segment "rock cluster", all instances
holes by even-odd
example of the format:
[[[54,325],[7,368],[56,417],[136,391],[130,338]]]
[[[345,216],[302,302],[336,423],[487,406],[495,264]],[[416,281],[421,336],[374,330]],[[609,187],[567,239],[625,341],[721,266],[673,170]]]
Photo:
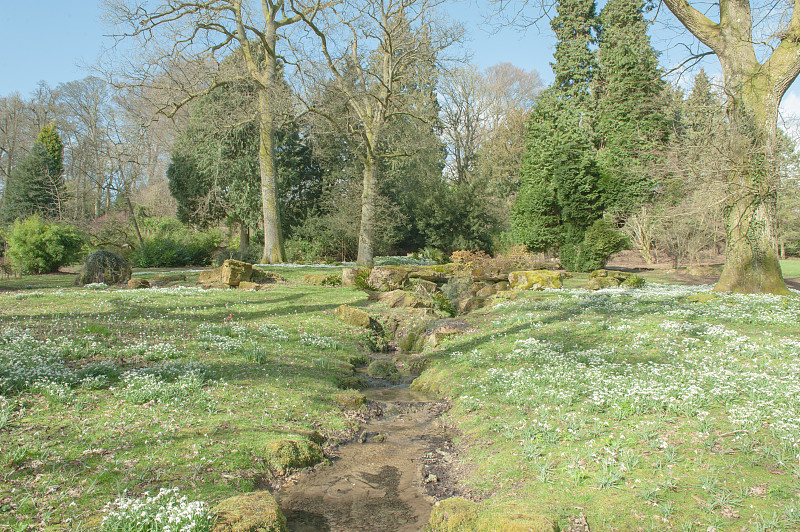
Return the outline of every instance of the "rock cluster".
[[[282,280],[282,277],[277,274],[261,270],[248,263],[231,259],[223,261],[222,266],[200,272],[198,279],[198,283],[204,288],[238,288],[242,290],[257,290],[262,289],[264,285]]]

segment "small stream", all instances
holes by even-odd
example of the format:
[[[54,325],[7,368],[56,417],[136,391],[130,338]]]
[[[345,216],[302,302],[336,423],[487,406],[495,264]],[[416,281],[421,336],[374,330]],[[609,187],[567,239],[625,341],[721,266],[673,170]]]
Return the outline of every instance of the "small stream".
[[[313,532],[378,531],[407,532],[422,530],[429,519],[434,499],[426,493],[426,482],[432,482],[431,478],[424,478],[426,457],[434,456],[447,442],[447,435],[437,419],[447,407],[443,402],[422,392],[410,389],[408,383],[393,385],[379,379],[370,379],[373,387],[365,391],[368,400],[376,404],[382,413],[364,424],[355,441],[341,445],[331,465],[320,467],[300,475],[296,483],[284,485],[276,494],[281,509],[287,518],[289,532]]]

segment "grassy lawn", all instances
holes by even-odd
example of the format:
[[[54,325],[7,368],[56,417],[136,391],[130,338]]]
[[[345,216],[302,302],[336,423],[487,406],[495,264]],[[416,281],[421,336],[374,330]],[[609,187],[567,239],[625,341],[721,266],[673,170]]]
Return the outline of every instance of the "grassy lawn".
[[[484,311],[474,334],[449,341],[435,363],[414,385],[454,398],[449,420],[464,431],[459,443],[468,449],[469,487],[492,496],[483,508],[510,502],[567,526],[567,518],[583,512],[596,530],[800,530],[800,379],[800,298],[696,295],[703,288],[651,285],[643,290],[590,293],[582,290],[540,293]]]
[[[187,497],[210,502],[265,486],[280,472],[266,448],[277,439],[302,439],[313,429],[334,440],[348,437],[356,422],[339,404],[348,395],[338,385],[365,353],[359,333],[342,325],[330,311],[342,303],[360,305],[367,297],[353,290],[282,285],[258,292],[172,288],[139,290],[69,288],[39,289],[0,294],[0,529],[25,529],[80,530],[97,524],[104,506],[126,490],[131,497],[177,485]]]
[[[465,316],[474,332],[451,338],[429,353],[434,361],[414,385],[452,399],[447,421],[457,428],[466,487],[487,497],[480,508],[488,512],[511,506],[544,515],[566,528],[568,518],[584,512],[594,530],[800,530],[800,298],[710,295],[705,288],[649,284],[644,290],[584,292],[585,275],[575,275],[563,291],[533,292]],[[331,310],[344,303],[365,308],[375,317],[390,311],[353,289],[304,286],[296,283],[305,273],[335,273],[330,268],[275,268],[292,282],[257,292],[172,287],[143,290],[74,288],[68,275],[3,280],[0,311],[0,530],[96,530],[105,505],[126,491],[131,497],[176,486],[191,499],[209,502],[267,486],[281,473],[268,447],[278,439],[304,440],[313,429],[334,441],[349,437],[358,419],[345,406],[355,393],[341,387],[367,352],[368,337],[336,320]],[[145,277],[185,275],[190,285],[197,272],[143,271]]]
[[[785,278],[800,278],[800,259],[789,259],[780,261],[782,271]]]

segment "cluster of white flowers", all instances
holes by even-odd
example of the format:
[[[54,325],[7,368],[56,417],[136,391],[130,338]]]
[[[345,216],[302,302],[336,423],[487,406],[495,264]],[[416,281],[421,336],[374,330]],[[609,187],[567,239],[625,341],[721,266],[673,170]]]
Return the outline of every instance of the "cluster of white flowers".
[[[18,391],[29,388],[33,384],[39,382],[73,383],[78,380],[75,371],[64,363],[61,357],[59,345],[49,340],[40,340],[35,338],[26,331],[12,327],[7,327],[0,335],[0,392],[11,389]]]
[[[186,496],[181,496],[178,488],[166,489],[162,488],[157,494],[150,496],[147,492],[142,499],[134,499],[123,496],[106,505],[102,528],[102,532],[211,532],[214,522],[214,517],[205,503],[200,501],[189,501]]]
[[[160,379],[156,374],[139,371],[132,371],[122,374],[122,380],[124,387],[124,395],[126,399],[135,404],[141,404],[150,402],[159,403],[181,403],[202,397],[204,381],[202,376],[194,372],[187,372],[173,381],[167,381]]]
[[[698,304],[687,297],[699,292],[697,287],[671,287],[649,284],[647,290],[609,290],[592,293],[577,291],[508,306],[495,325],[529,326],[509,350],[458,352],[450,354],[455,361],[481,370],[470,374],[470,395],[464,407],[471,411],[481,404],[497,402],[524,407],[549,404],[554,408],[532,423],[558,431],[566,413],[572,411],[585,415],[607,411],[613,416],[645,415],[664,412],[687,416],[706,415],[709,408],[724,411],[731,426],[753,433],[770,434],[793,449],[800,449],[800,382],[796,377],[800,368],[799,342],[765,333],[753,337],[736,330],[736,324],[796,324],[800,311],[798,298],[777,298],[773,296],[719,296]],[[604,344],[587,347],[562,338],[590,338],[599,328],[608,331]],[[565,332],[563,337],[535,324],[558,314]]]
[[[341,349],[341,344],[331,337],[319,336],[305,332],[301,333],[300,342],[304,344],[313,346],[320,349]]]

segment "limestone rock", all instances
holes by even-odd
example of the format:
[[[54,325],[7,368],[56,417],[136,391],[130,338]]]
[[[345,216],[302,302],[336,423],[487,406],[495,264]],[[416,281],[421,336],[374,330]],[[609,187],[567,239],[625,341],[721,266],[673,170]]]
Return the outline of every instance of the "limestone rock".
[[[562,276],[557,272],[546,270],[533,270],[531,271],[516,271],[509,273],[508,278],[511,288],[518,290],[542,290],[546,288],[558,289],[562,288]]]
[[[475,296],[485,298],[494,296],[499,290],[497,285],[500,283],[491,283],[493,284],[488,284],[476,292]]]
[[[343,321],[349,325],[364,328],[369,328],[371,321],[369,314],[362,310],[351,307],[347,305],[341,305],[335,310],[335,314]]]
[[[425,306],[423,302],[413,295],[402,290],[392,290],[394,291],[382,294],[379,299],[385,302],[391,308],[421,308]]]
[[[416,282],[416,286],[414,289],[414,293],[419,296],[424,298],[429,297],[438,290],[438,286],[434,282],[420,279],[420,280]]]
[[[388,291],[402,289],[407,283],[409,275],[405,269],[399,267],[385,266],[373,267],[369,277],[369,285],[380,291]]]
[[[341,284],[345,287],[355,287],[355,280],[359,272],[359,268],[342,268],[342,280]]]
[[[252,273],[252,264],[231,259],[229,259],[224,261],[221,267],[220,277],[220,281],[231,286],[238,286],[240,282],[250,280]]]
[[[305,274],[302,279],[302,283],[305,284],[315,286],[335,286],[341,284],[341,279],[336,275],[309,273],[311,274]]]
[[[236,496],[223,500],[213,508],[213,512],[217,517],[213,532],[286,532],[286,519],[280,510],[274,497],[267,491],[261,491]]]
[[[456,302],[456,307],[460,314],[471,312],[478,309],[485,307],[490,304],[491,304],[491,300],[487,298],[475,297],[463,299]]]
[[[198,273],[198,283],[202,285],[220,282],[221,278],[221,267],[208,270],[204,270]]]
[[[610,270],[600,269],[592,272],[585,288],[591,290],[597,290],[607,288],[613,288],[618,287],[626,281],[631,275],[629,273]]]
[[[455,264],[449,264],[426,266],[420,266],[406,267],[408,272],[408,277],[411,279],[417,278],[434,282],[441,282],[445,281],[455,273]]]
[[[128,288],[133,289],[144,289],[152,287],[150,283],[147,279],[137,278],[131,278],[127,284]]]
[[[261,285],[257,283],[249,281],[241,281],[238,286],[238,289],[243,290],[256,291],[260,289]]]

